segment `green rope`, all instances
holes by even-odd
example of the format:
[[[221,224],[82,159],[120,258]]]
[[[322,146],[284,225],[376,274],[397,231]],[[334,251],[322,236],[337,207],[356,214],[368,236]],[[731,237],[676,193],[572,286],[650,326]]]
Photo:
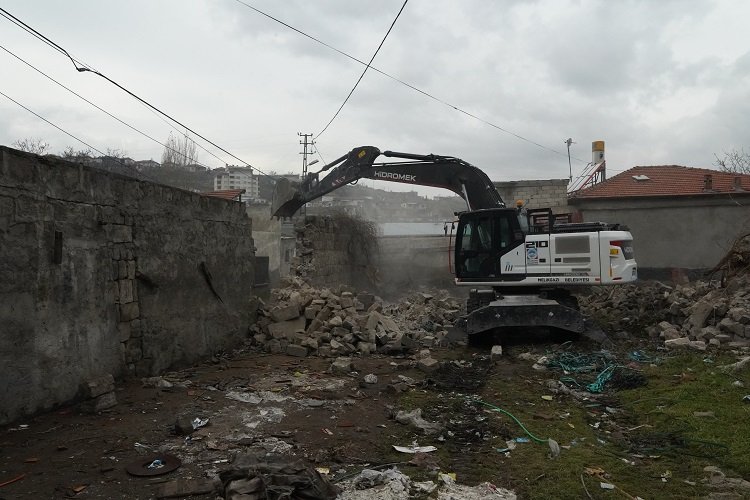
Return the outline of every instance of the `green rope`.
[[[539,438],[534,435],[513,415],[509,412],[501,408],[491,404],[485,402],[481,400],[473,400],[478,403],[488,407],[496,411],[504,414],[508,416],[515,421],[532,440],[538,443],[543,444],[548,444],[549,440]]]

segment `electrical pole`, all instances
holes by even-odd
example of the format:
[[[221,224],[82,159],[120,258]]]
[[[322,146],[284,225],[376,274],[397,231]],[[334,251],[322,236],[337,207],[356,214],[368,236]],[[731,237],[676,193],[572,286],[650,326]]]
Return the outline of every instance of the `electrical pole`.
[[[568,138],[565,142],[567,146],[567,150],[569,163],[569,177],[571,183],[572,181],[572,168],[570,152],[570,148],[571,144],[575,144],[572,138]]]
[[[298,133],[298,136],[301,137],[300,143],[303,147],[303,151],[300,153],[303,157],[302,162],[302,175],[301,180],[303,181],[307,178],[308,170],[308,155],[313,152],[308,150],[308,146],[312,147],[313,143],[312,139],[313,135],[312,133],[308,134]],[[306,203],[302,208],[302,213],[306,218]]]
[[[313,133],[308,134],[298,133],[298,136],[301,137],[300,143],[303,147],[303,151],[299,154],[303,155],[303,159],[302,164],[303,164],[302,173],[302,181],[306,178],[308,172],[307,169],[308,165],[307,158],[309,154],[313,154],[311,150],[308,150],[308,146],[312,147],[313,143],[312,139]],[[310,139],[308,142],[308,137]]]

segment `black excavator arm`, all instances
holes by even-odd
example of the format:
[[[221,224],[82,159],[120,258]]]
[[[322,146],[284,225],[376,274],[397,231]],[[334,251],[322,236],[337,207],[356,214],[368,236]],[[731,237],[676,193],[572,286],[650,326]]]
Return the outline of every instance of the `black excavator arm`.
[[[277,182],[272,202],[273,215],[281,217],[290,217],[305,204],[338,188],[362,178],[390,181],[416,185],[437,187],[447,189],[461,196],[466,202],[469,210],[505,207],[502,199],[487,175],[476,167],[455,157],[432,155],[420,155],[387,151],[381,153],[379,149],[371,146],[363,146],[354,149],[347,154],[326,165],[318,172],[309,174],[299,185],[283,178]],[[407,161],[374,163],[381,154],[389,158],[396,158]],[[331,170],[325,176],[320,178],[321,173]]]

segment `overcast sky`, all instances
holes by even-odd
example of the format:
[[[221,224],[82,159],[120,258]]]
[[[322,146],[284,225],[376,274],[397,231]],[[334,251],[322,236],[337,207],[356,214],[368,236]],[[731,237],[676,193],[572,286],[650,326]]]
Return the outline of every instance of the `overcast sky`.
[[[493,180],[567,178],[569,170],[564,140],[572,137],[573,174],[578,176],[591,156],[591,141],[606,140],[608,167],[613,174],[636,165],[675,164],[711,168],[715,153],[750,146],[750,2],[697,0],[609,1],[409,0],[372,66],[497,127],[489,125],[370,69],[338,117],[316,142],[324,161],[331,161],[358,145],[374,145],[384,150],[455,155],[485,170]],[[66,0],[1,0],[1,6],[85,62],[262,171],[301,172],[299,132],[319,134],[348,95],[364,66],[254,11],[235,0]],[[1,49],[0,91],[98,149],[122,149],[133,159],[161,159],[162,147],[72,95]],[[248,4],[360,60],[369,61],[404,1],[317,0],[297,1],[242,0]],[[123,92],[91,73],[78,73],[67,58],[1,17],[0,45],[141,131],[164,143],[171,129],[167,123]],[[56,153],[69,145],[86,148],[0,95],[0,145],[31,137],[45,139]],[[220,160],[201,150],[198,160],[211,168],[240,162],[206,144]],[[543,148],[502,131],[498,127],[539,144]]]

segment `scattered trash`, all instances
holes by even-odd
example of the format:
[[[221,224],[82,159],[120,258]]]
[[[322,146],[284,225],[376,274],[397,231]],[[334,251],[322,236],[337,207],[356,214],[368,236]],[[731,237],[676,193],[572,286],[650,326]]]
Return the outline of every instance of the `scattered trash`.
[[[209,418],[202,419],[198,417],[196,417],[192,422],[192,426],[194,430],[196,430],[203,427],[207,425],[209,421]]]
[[[745,402],[750,402],[750,395],[747,395],[742,398],[742,400]]]
[[[403,453],[407,453],[411,454],[418,453],[427,453],[437,451],[437,448],[433,446],[416,446],[408,447],[393,445],[393,448],[397,451]]]
[[[126,466],[126,470],[130,475],[137,476],[151,476],[162,475],[175,470],[180,467],[182,463],[180,459],[175,456],[168,454],[151,454],[131,463]]]
[[[554,398],[550,395],[543,395],[540,397],[544,400],[548,401],[552,401],[553,399]]]
[[[518,437],[514,439],[516,443],[530,443],[531,440],[527,437]]]
[[[21,480],[25,478],[26,474],[25,473],[11,479],[0,483],[0,487],[4,487],[5,486]]]
[[[559,457],[559,456],[561,452],[559,444],[554,440],[550,438],[549,440],[548,438],[548,445],[550,449],[549,458],[553,459]]]
[[[610,490],[614,490],[616,486],[610,483],[600,482],[600,487],[603,489]]]
[[[324,475],[329,475],[330,473],[330,468],[324,467],[316,467],[315,470],[320,473]]]
[[[712,411],[694,411],[692,415],[696,418],[715,418],[715,413]]]
[[[321,429],[324,434],[331,435],[331,436],[335,434],[327,428],[322,428],[324,429]]]
[[[405,425],[410,425],[419,429],[426,434],[430,434],[438,432],[442,429],[442,424],[430,422],[422,418],[422,410],[418,408],[409,412],[405,411],[400,411],[396,414],[395,419],[398,422]]]

